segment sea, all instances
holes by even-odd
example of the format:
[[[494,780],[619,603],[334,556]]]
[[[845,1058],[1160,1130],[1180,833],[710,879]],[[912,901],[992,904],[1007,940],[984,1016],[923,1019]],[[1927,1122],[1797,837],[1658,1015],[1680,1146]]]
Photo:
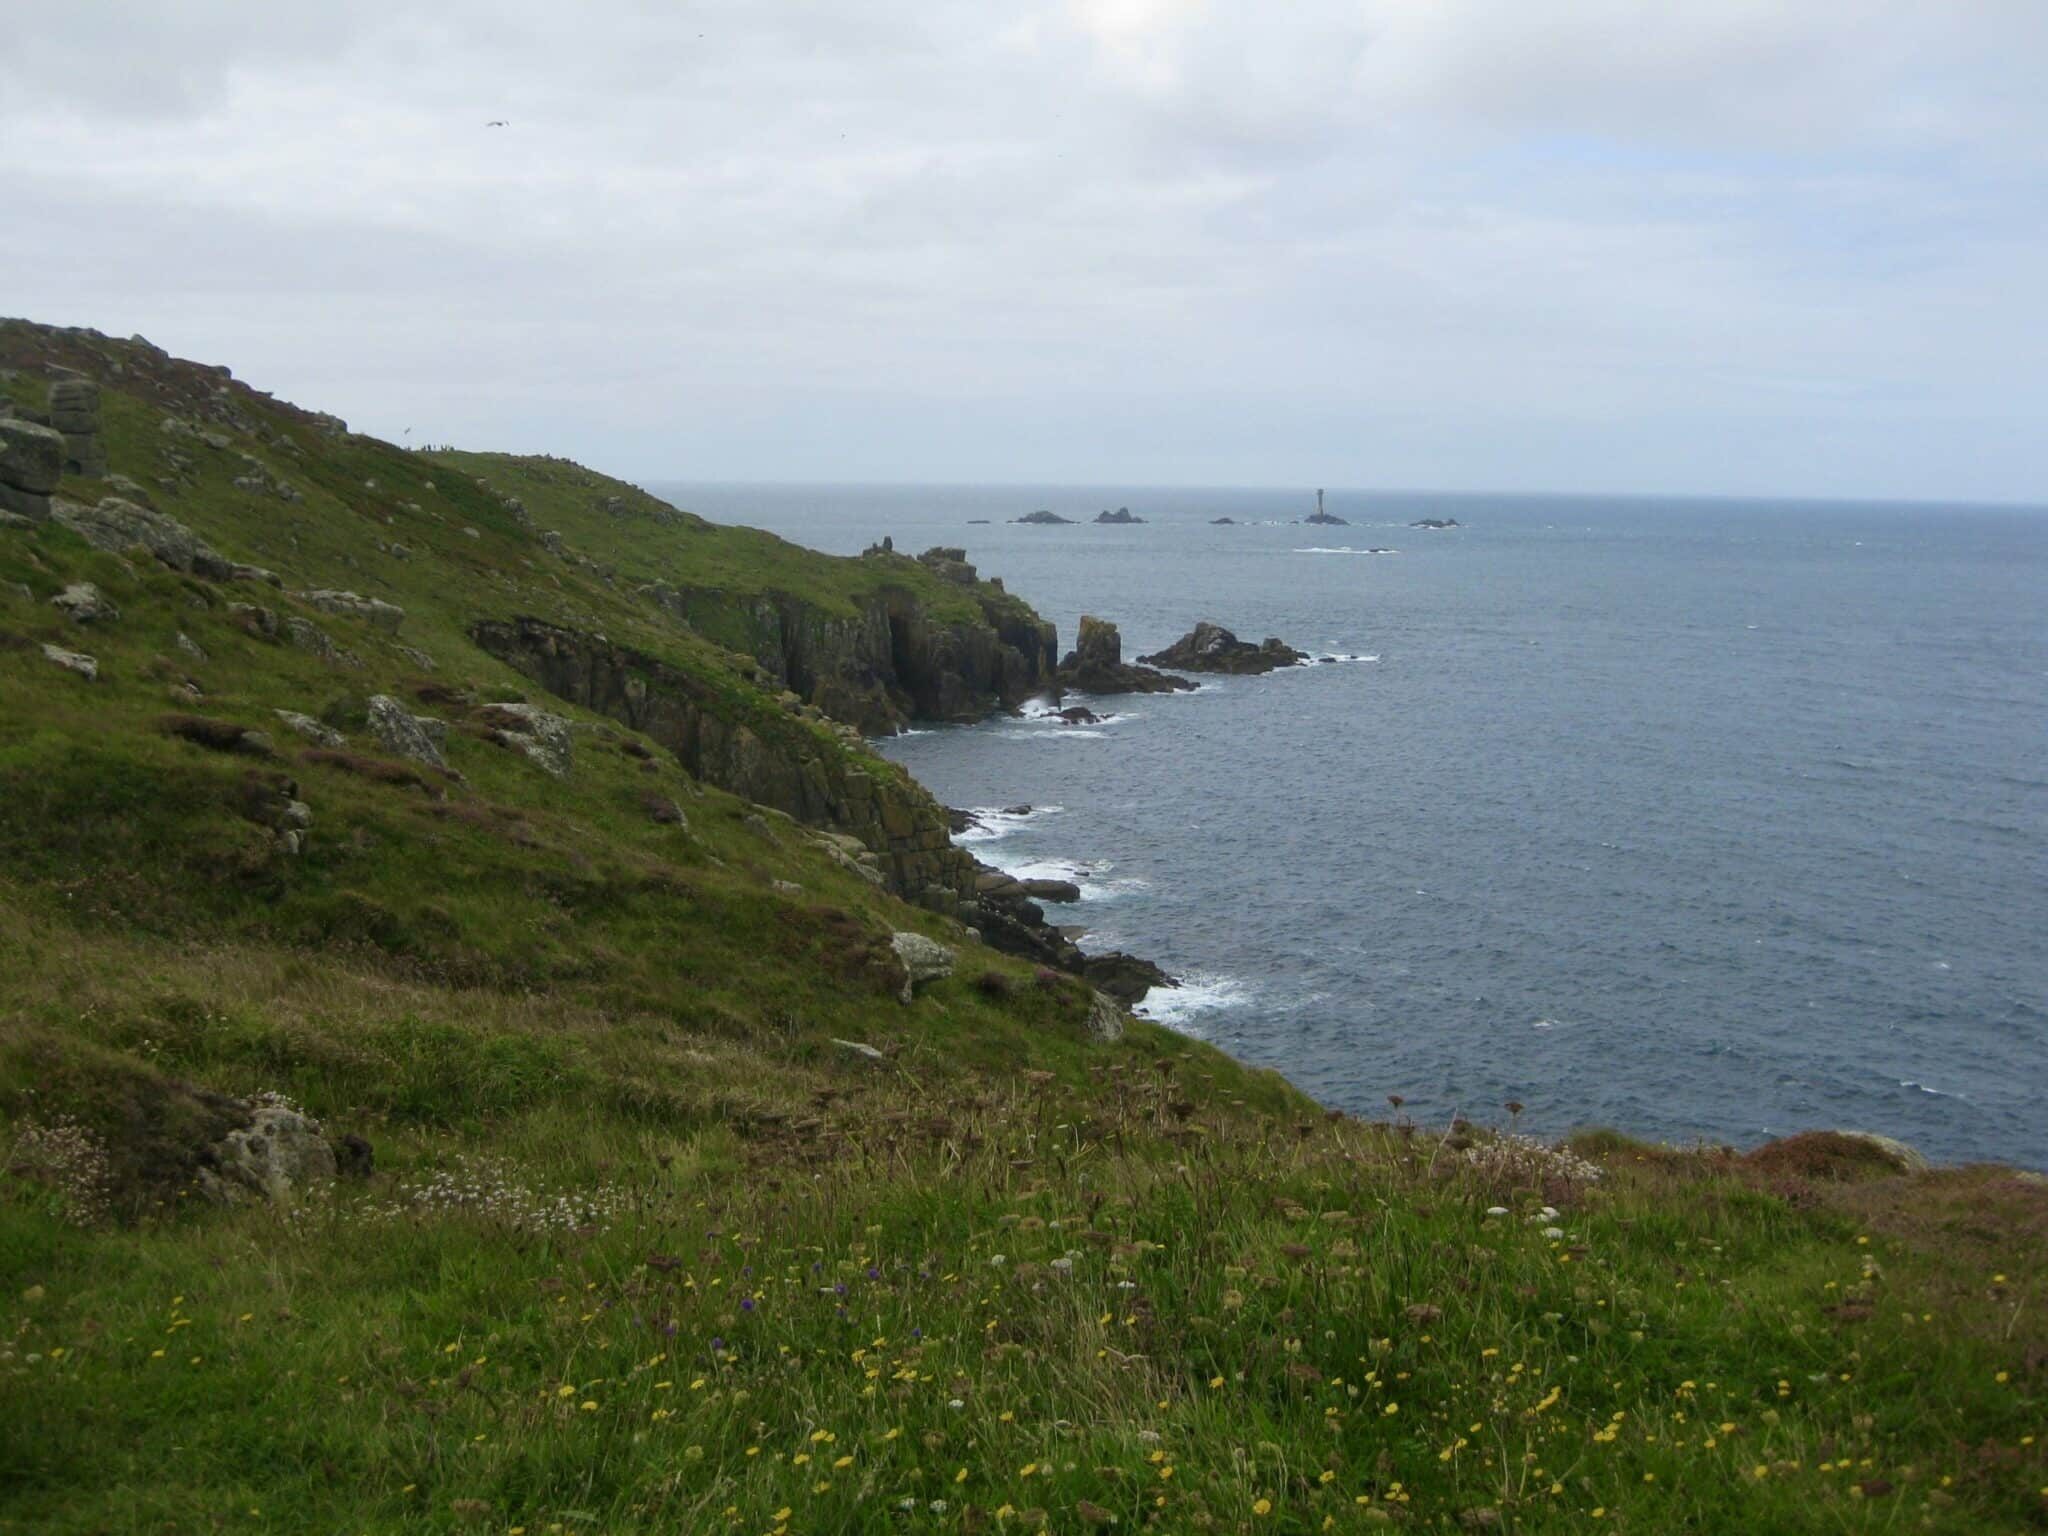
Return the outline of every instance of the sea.
[[[879,744],[947,803],[983,814],[971,851],[1004,870],[1075,879],[1084,895],[1052,916],[1086,929],[1082,944],[1151,956],[1183,982],[1144,1000],[1148,1017],[1283,1074],[1330,1107],[1439,1124],[1458,1116],[1547,1136],[1593,1125],[1660,1140],[1745,1145],[1810,1127],[1882,1131],[1945,1163],[1984,1159],[2048,1169],[2048,508],[1328,491],[1326,506],[1348,526],[1309,526],[1313,489],[651,484],[652,491],[716,521],[751,524],[830,553],[954,546],[1057,624],[1064,650],[1084,613],[1118,623],[1127,659],[1164,647],[1205,618],[1254,641],[1276,634],[1319,662],[1254,678],[1205,678],[1195,693],[1088,700],[1101,724],[1067,726],[1042,705],[973,725],[918,728]],[[1076,520],[1075,527],[1012,523],[1039,508]],[[1142,525],[1095,526],[1096,513],[1122,506]]]

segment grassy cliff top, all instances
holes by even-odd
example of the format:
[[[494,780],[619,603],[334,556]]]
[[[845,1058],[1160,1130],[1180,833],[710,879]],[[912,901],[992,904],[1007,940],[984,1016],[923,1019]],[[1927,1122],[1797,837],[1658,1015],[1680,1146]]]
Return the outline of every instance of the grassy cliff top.
[[[1741,1155],[1591,1135],[1551,1148],[1497,1131],[1335,1117],[1203,1043],[1134,1021],[1114,1044],[1091,1039],[1083,986],[995,953],[851,871],[812,830],[699,782],[642,734],[553,699],[470,643],[476,619],[528,614],[630,644],[685,674],[771,753],[834,753],[888,775],[857,741],[768,697],[750,665],[633,594],[639,580],[856,603],[880,580],[943,585],[908,562],[838,561],[690,518],[561,460],[405,453],[135,343],[0,323],[0,388],[33,409],[59,366],[98,378],[111,470],[230,559],[270,567],[281,581],[207,579],[51,524],[0,530],[0,1532],[1347,1531],[2026,1531],[2048,1523],[2048,1188],[2002,1168],[1914,1172],[1868,1141],[1816,1135]],[[207,1148],[263,1094],[293,1102],[374,1166],[276,1205],[207,1200]],[[558,778],[493,735],[500,702],[540,705],[567,721],[574,763]],[[447,773],[396,757],[367,730],[373,695],[442,722]],[[955,948],[956,971],[901,1002],[888,937],[908,929]],[[403,607],[396,632],[294,596],[331,586]],[[50,599],[83,582],[119,614],[75,624]],[[286,852],[271,815],[291,799],[310,810],[304,847]],[[45,644],[95,657],[95,682],[47,661]],[[343,739],[316,747],[277,713],[301,712]],[[71,477],[61,493],[91,503],[107,483]],[[291,643],[289,621],[318,627],[329,648]]]

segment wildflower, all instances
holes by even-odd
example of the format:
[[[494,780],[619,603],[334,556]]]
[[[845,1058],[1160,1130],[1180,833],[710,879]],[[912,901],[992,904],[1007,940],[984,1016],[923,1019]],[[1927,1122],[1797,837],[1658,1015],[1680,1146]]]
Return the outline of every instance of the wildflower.
[[[964,1465],[958,1469],[953,1480],[956,1485],[963,1483],[968,1479],[969,1475],[968,1469]]]
[[[1273,1507],[1270,1499],[1262,1497],[1254,1501],[1252,1508],[1254,1515],[1262,1518],[1270,1515]]]

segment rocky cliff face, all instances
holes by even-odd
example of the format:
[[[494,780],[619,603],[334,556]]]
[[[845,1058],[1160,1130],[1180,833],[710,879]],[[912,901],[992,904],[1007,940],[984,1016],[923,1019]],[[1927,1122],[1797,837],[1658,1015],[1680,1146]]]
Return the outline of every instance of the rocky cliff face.
[[[664,609],[704,632],[730,637],[737,626],[744,648],[775,681],[825,713],[868,734],[887,734],[915,720],[971,722],[1000,707],[1012,707],[1055,686],[1056,629],[989,582],[967,588],[980,612],[979,621],[936,615],[909,590],[886,589],[867,599],[851,617],[830,614],[797,596],[777,593],[741,599],[724,592],[656,584],[646,594]]]
[[[529,619],[478,622],[469,632],[478,645],[561,698],[622,721],[670,749],[695,777],[816,826],[852,836],[875,853],[887,889],[975,926],[992,946],[1080,975],[1126,1005],[1137,1001],[1149,986],[1175,984],[1152,964],[1124,954],[1085,955],[1021,892],[984,889],[988,870],[952,843],[950,814],[913,780],[872,773],[795,721],[748,724],[705,678],[604,638]]]
[[[744,723],[704,678],[633,649],[533,619],[478,622],[470,632],[476,644],[562,698],[620,720],[668,747],[695,777],[806,822],[847,832],[878,854],[888,887],[900,895],[946,910],[973,894],[976,865],[970,856],[951,845],[945,809],[912,780],[876,776],[793,722],[784,730]]]

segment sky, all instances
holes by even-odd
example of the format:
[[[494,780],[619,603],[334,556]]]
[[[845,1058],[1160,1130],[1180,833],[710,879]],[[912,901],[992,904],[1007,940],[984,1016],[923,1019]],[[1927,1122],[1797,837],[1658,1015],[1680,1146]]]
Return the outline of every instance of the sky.
[[[629,478],[1324,486],[2048,501],[2048,4],[2041,0],[1187,0],[611,0],[430,0],[55,0],[11,11],[0,93],[0,312],[148,339],[394,441],[561,453]]]

